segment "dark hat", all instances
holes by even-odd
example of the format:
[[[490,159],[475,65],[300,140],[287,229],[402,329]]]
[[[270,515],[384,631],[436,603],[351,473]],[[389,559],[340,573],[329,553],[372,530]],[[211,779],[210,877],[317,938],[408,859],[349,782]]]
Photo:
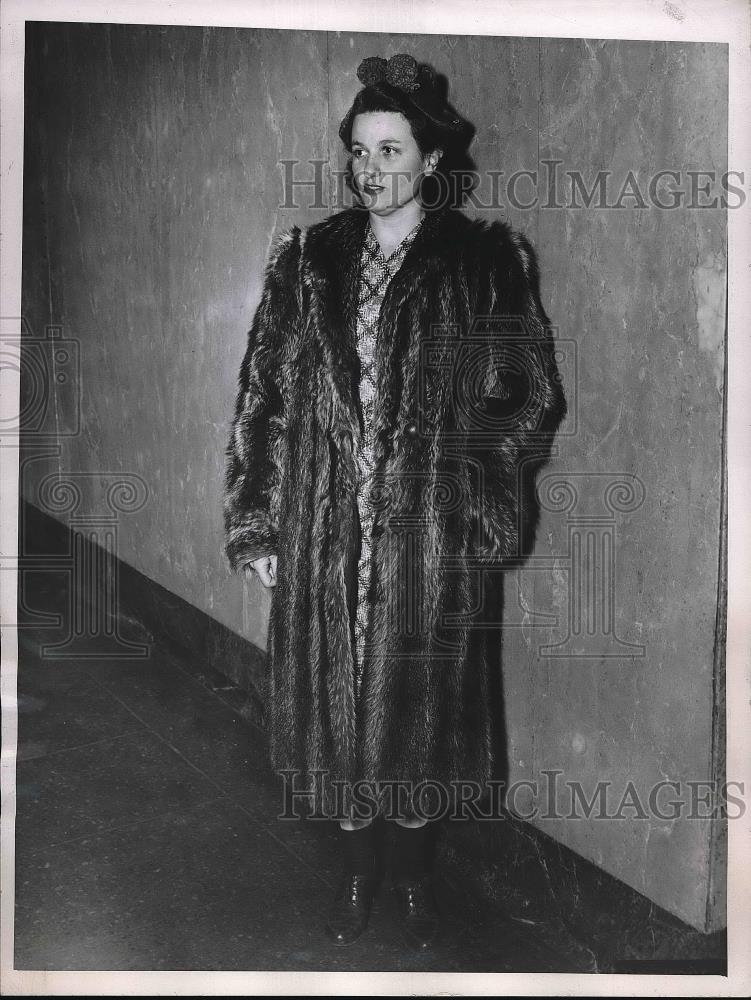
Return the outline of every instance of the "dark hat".
[[[407,101],[426,117],[436,128],[458,138],[467,137],[473,132],[472,126],[458,115],[456,111],[447,101],[445,91],[431,65],[417,62],[410,54],[402,53],[394,55],[387,60],[379,56],[365,58],[357,68],[358,79],[367,87],[388,89],[394,88],[402,92]]]

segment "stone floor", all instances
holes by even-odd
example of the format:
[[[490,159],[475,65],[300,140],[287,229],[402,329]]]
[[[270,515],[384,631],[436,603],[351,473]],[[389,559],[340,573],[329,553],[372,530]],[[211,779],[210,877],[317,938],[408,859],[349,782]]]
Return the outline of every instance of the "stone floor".
[[[520,892],[504,901],[479,891],[463,860],[447,853],[439,870],[437,893],[445,917],[442,936],[428,955],[414,956],[401,942],[392,900],[386,888],[377,899],[369,928],[357,943],[338,949],[323,936],[322,923],[336,880],[335,834],[330,822],[279,822],[280,796],[266,763],[263,733],[246,718],[247,695],[216,672],[198,670],[120,611],[119,634],[152,644],[146,659],[102,657],[100,639],[77,639],[75,658],[56,658],[55,643],[68,636],[68,601],[64,573],[29,573],[25,597],[27,625],[19,631],[19,738],[17,772],[15,965],[20,970],[262,970],[539,972],[616,971],[617,963],[602,964],[602,954],[633,956],[624,943],[628,927],[608,926],[605,945],[595,925],[572,934],[530,880],[522,913],[511,904]],[[639,934],[672,935],[667,955],[700,960],[694,971],[714,971],[724,951],[722,936],[699,935],[644,901],[652,918],[639,920]],[[662,971],[692,971],[690,960],[680,969],[670,966]]]

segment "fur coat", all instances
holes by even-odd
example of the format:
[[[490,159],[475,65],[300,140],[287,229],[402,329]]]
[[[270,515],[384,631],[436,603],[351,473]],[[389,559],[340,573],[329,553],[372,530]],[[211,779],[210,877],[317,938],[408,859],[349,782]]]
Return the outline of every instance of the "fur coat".
[[[277,553],[277,585],[271,592],[265,701],[272,767],[344,780],[427,783],[484,782],[497,775],[503,727],[500,675],[501,573],[524,558],[533,542],[536,519],[534,479],[566,410],[549,323],[539,297],[536,259],[528,240],[505,224],[472,219],[448,207],[428,213],[382,303],[378,333],[378,395],[373,429],[376,507],[368,594],[369,618],[361,683],[355,681],[354,631],[360,539],[357,501],[358,451],[363,433],[356,332],[360,255],[368,212],[350,207],[302,231],[297,225],[277,238],[266,269],[264,290],[248,336],[227,455],[224,507],[227,556],[232,569],[269,552]]]

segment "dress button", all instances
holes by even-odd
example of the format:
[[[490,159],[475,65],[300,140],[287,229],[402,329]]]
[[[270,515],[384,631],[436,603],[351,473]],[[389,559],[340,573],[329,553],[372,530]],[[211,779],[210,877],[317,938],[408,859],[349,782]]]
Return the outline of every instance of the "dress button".
[[[418,433],[418,428],[416,422],[411,422],[406,425],[405,431],[408,435],[412,436],[416,436]]]

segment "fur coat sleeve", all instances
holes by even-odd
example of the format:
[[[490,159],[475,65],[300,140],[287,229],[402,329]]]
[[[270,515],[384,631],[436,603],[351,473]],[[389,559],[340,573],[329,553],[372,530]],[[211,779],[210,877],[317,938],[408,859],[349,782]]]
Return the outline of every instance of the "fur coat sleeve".
[[[288,347],[294,340],[300,317],[299,300],[289,291],[294,289],[300,249],[298,226],[279,235],[272,248],[266,268],[262,296],[248,334],[246,351],[239,371],[239,382],[229,443],[226,452],[226,469],[223,505],[225,532],[225,552],[232,570],[240,572],[245,564],[277,551],[278,531],[276,501],[279,491],[278,475],[279,463],[274,460],[274,452],[286,427],[288,411],[287,388],[289,384]]]
[[[487,343],[487,365],[482,367],[480,393],[488,430],[479,449],[481,474],[477,498],[479,540],[475,555],[493,564],[511,567],[524,560],[531,550],[538,512],[534,491],[536,471],[549,459],[553,437],[567,410],[557,363],[551,325],[540,300],[538,263],[532,246],[522,234],[496,222],[487,229],[484,259],[474,312],[476,329]]]

